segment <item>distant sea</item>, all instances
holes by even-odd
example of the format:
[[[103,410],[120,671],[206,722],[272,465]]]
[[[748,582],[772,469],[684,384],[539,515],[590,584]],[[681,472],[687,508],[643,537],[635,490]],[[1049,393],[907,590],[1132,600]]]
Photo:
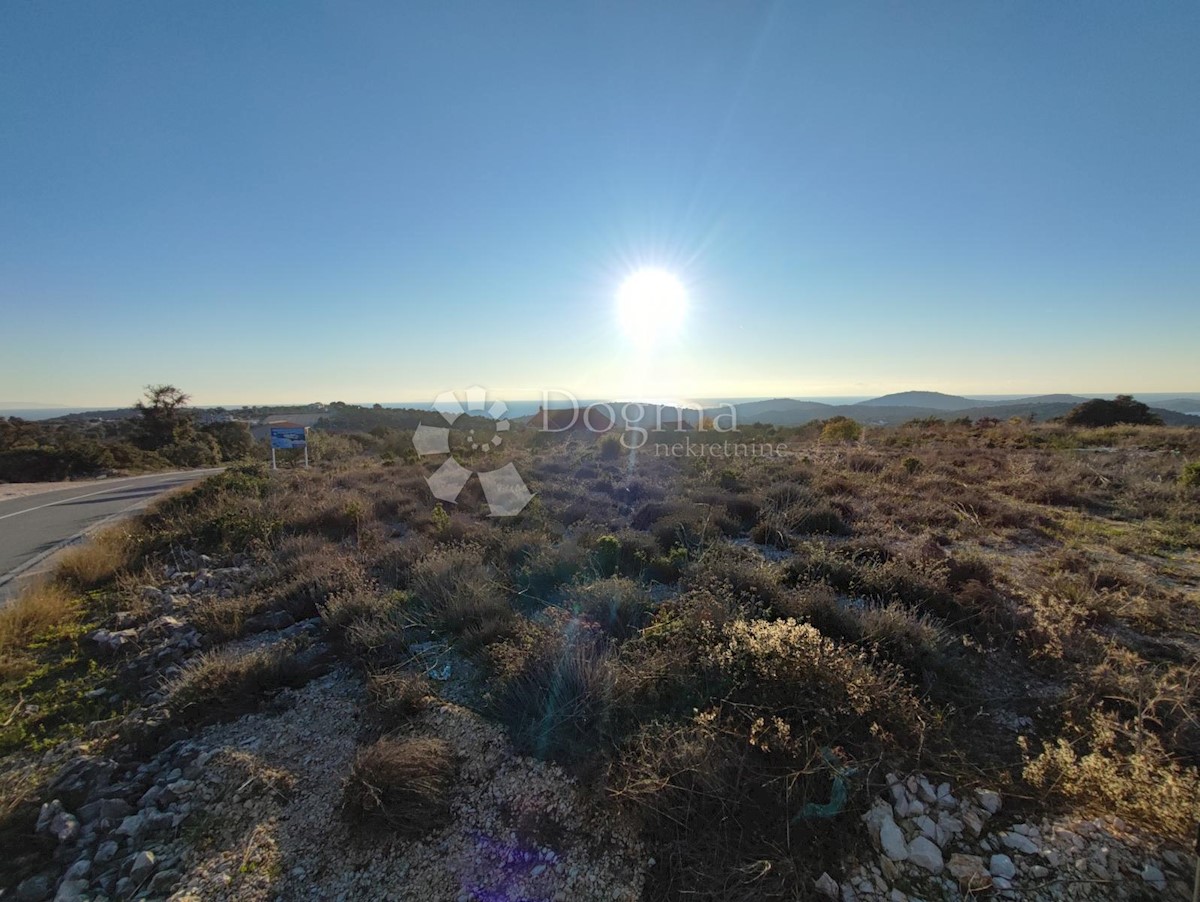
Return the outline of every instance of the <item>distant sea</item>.
[[[85,407],[79,408],[67,408],[48,408],[42,409],[34,408],[0,409],[0,417],[17,417],[27,420],[42,420],[74,414],[95,411],[119,409],[115,408]]]

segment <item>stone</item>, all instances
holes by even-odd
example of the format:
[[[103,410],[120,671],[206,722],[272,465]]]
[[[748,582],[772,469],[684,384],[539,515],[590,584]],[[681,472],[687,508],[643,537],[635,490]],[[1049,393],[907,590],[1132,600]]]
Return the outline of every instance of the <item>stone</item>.
[[[157,872],[154,876],[151,882],[151,892],[165,895],[168,890],[178,882],[180,875],[178,871],[171,869],[164,869]]]
[[[136,641],[138,633],[134,628],[111,631],[105,629],[98,629],[89,635],[88,639],[96,644],[101,650],[111,654],[119,651],[126,646]]]
[[[962,833],[964,829],[964,824],[961,819],[942,811],[938,818],[938,825],[948,837],[953,837]]]
[[[80,824],[77,818],[67,812],[60,812],[54,816],[49,825],[49,832],[61,843],[71,842],[77,837],[80,831]]]
[[[1016,866],[1012,859],[1007,855],[1003,854],[996,854],[991,857],[989,864],[989,871],[993,876],[1008,879],[1012,879],[1016,873]]]
[[[891,807],[885,802],[877,799],[861,818],[868,829],[868,833],[876,847],[879,848],[879,835],[883,822],[892,818]]]
[[[1141,872],[1141,876],[1142,880],[1160,891],[1165,890],[1167,883],[1165,875],[1161,869],[1151,863],[1147,862]]]
[[[45,875],[35,875],[21,882],[17,887],[15,893],[15,898],[24,902],[41,902],[49,897],[52,885],[49,877]]]
[[[92,862],[86,857],[78,860],[71,865],[64,874],[63,880],[69,880],[83,878],[87,876],[91,870]]]
[[[914,820],[914,825],[920,830],[921,834],[935,842],[937,841],[937,824],[927,815],[921,815]]]
[[[1001,799],[998,793],[991,790],[977,789],[975,792],[977,800],[982,807],[988,814],[993,815],[997,814],[1001,809]]]
[[[144,808],[156,806],[164,791],[164,787],[157,785],[153,785],[143,794],[138,803],[138,808]]]
[[[118,798],[102,799],[98,804],[98,815],[103,820],[116,822],[133,813],[134,809],[125,800]]]
[[[36,832],[41,833],[49,831],[51,823],[55,817],[64,811],[63,805],[60,800],[56,799],[42,804],[36,823],[35,828]]]
[[[890,859],[894,861],[900,861],[907,860],[909,856],[909,849],[905,842],[903,833],[893,819],[889,816],[880,826],[879,839],[881,851]]]
[[[135,856],[130,871],[129,876],[135,883],[140,884],[154,872],[157,862],[155,854],[150,851],[142,851]]]
[[[112,860],[117,854],[119,850],[119,844],[112,840],[108,840],[100,844],[95,853],[94,859],[96,864],[105,864]]]
[[[901,866],[885,856],[879,859],[879,865],[883,875],[886,880],[892,883],[896,882],[902,875]]]
[[[146,827],[145,817],[141,814],[136,814],[125,817],[114,832],[118,835],[127,836],[134,840],[145,831]]]
[[[837,883],[827,872],[823,872],[815,882],[815,887],[818,893],[830,899],[837,899],[839,892],[839,888]]]
[[[981,856],[962,853],[953,853],[947,864],[947,870],[958,881],[962,888],[968,891],[976,891],[986,888],[991,883],[991,875]]]
[[[86,879],[68,879],[61,882],[54,897],[54,902],[82,902],[90,884]]]
[[[1019,833],[1007,832],[1000,835],[1000,842],[1006,847],[1027,854],[1035,854],[1040,850],[1040,845],[1031,838]]]
[[[981,835],[984,828],[984,821],[980,814],[977,810],[972,808],[967,810],[962,817],[962,821],[965,827],[973,837],[977,838]]]
[[[924,836],[917,836],[908,844],[907,851],[908,860],[912,863],[923,868],[933,874],[940,874],[944,868],[944,862],[941,850],[934,842]]]

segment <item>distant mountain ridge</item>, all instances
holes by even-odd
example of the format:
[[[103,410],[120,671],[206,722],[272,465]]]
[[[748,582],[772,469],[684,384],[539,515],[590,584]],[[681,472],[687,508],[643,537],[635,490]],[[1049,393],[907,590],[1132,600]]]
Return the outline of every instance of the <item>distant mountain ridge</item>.
[[[955,410],[969,407],[985,405],[985,401],[931,391],[908,391],[895,393],[860,402],[852,406],[869,407],[902,407],[941,410]]]
[[[852,406],[869,407],[903,407],[953,411],[982,407],[1054,403],[1068,403],[1072,405],[1082,403],[1089,399],[1083,397],[1066,394],[1054,394],[1012,399],[977,399],[931,391],[905,391],[859,402]]]
[[[776,398],[733,404],[738,423],[761,423],[782,426],[795,426],[843,415],[869,425],[895,425],[918,419],[937,418],[945,420],[988,417],[1007,419],[1015,416],[1043,421],[1063,416],[1088,398],[1067,394],[1052,394],[1013,399],[976,399],[930,391],[906,391],[854,403],[834,404],[804,399]],[[371,409],[364,405],[267,405],[253,408],[196,408],[197,413],[227,413],[257,419],[267,415],[320,410],[331,422],[339,418],[339,408],[348,413]],[[1168,425],[1200,426],[1200,399],[1177,398],[1151,405],[1151,409]],[[82,411],[77,409],[57,410],[52,407],[25,411],[31,417],[71,422],[95,418],[122,419],[138,415],[134,408]],[[682,420],[693,426],[697,425],[699,411],[693,408],[682,411]],[[707,416],[727,415],[729,407],[710,407],[703,409]],[[674,407],[662,407],[661,412],[664,422],[680,416]],[[647,412],[659,411],[659,405],[647,404]],[[10,415],[21,416],[22,410],[10,408]]]
[[[836,416],[845,416],[866,424],[897,425],[912,420],[934,417],[947,420],[967,417],[974,420],[984,417],[1007,419],[1014,416],[1029,417],[1042,421],[1063,416],[1088,398],[1067,394],[1053,394],[1014,399],[975,399],[927,391],[908,391],[847,405],[830,405],[817,402],[782,398],[734,406],[740,423],[758,422],[781,426],[795,426]],[[1161,406],[1150,407],[1168,425],[1200,426],[1200,415]],[[1200,402],[1179,399],[1180,404],[1195,403],[1200,414]]]
[[[1181,413],[1190,414],[1200,414],[1200,400],[1189,398],[1176,398],[1158,402],[1156,406],[1169,410]]]

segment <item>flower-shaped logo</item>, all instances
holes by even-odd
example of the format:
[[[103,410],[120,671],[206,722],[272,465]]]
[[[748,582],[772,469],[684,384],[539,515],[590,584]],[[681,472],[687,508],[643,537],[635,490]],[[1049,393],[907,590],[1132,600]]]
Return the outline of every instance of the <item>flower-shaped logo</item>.
[[[501,433],[508,431],[510,423],[506,417],[507,407],[502,401],[496,401],[488,408],[485,388],[475,386],[465,390],[465,406],[454,391],[439,393],[432,408],[441,414],[449,426],[418,426],[412,439],[418,455],[449,454],[450,428],[458,418],[468,413],[489,417],[495,421],[495,432],[488,440],[477,426],[467,430],[466,440],[471,449],[486,453],[502,444]],[[532,496],[512,462],[494,470],[477,472],[492,516],[515,516],[528,504]],[[473,471],[462,466],[451,456],[426,480],[434,496],[444,502],[455,503]]]

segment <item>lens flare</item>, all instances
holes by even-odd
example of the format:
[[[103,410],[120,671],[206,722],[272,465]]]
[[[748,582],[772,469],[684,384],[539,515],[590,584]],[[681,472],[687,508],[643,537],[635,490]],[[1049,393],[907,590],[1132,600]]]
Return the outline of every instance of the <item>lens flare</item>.
[[[677,333],[686,314],[687,298],[685,288],[677,277],[665,270],[648,268],[636,271],[623,282],[617,294],[617,314],[622,329],[630,339],[640,344],[651,344]]]

